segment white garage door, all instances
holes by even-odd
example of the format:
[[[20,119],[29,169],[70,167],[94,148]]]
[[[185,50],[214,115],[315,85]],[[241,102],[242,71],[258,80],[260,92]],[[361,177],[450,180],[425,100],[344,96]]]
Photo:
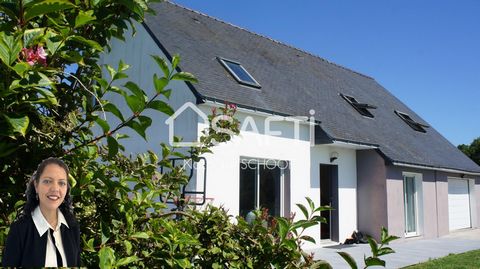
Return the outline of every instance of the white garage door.
[[[471,227],[470,216],[470,204],[469,191],[468,180],[458,179],[448,179],[448,197],[449,219],[449,229],[454,230]]]

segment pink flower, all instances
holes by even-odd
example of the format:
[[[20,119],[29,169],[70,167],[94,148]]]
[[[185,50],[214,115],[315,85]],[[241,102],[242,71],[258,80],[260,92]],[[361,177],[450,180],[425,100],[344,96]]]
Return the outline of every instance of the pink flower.
[[[47,66],[46,59],[47,55],[43,47],[41,46],[37,46],[33,48],[23,48],[21,52],[21,54],[26,62],[31,66],[38,64],[45,66]]]

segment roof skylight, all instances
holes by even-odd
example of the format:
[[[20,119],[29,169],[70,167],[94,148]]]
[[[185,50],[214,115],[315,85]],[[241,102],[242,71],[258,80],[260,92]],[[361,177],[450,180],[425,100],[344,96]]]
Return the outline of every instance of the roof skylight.
[[[238,83],[249,86],[257,88],[261,88],[261,86],[253,77],[240,63],[222,58],[218,58],[219,61],[224,67],[235,79]]]
[[[342,94],[339,95],[344,98],[350,105],[362,115],[366,117],[373,118],[374,118],[374,115],[367,109],[375,109],[378,107],[369,104],[363,103],[359,103],[354,97]]]
[[[414,130],[419,132],[426,133],[426,132],[425,128],[429,128],[429,126],[421,123],[417,122],[411,118],[408,114],[395,110],[395,113],[405,122]]]

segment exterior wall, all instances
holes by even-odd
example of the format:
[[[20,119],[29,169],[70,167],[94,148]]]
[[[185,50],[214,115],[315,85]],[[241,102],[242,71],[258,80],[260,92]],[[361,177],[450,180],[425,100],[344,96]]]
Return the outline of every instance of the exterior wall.
[[[405,239],[405,221],[404,196],[403,177],[404,173],[409,173],[418,174],[422,180],[421,187],[421,196],[418,202],[418,205],[420,209],[419,220],[419,236],[426,238],[431,238],[438,237],[438,204],[437,193],[439,192],[438,187],[438,182],[436,183],[434,171],[414,169],[401,167],[387,166],[387,185],[389,234],[390,233]]]
[[[389,233],[405,238],[404,232],[405,228],[404,220],[403,179],[403,173],[414,173],[421,174],[422,180],[422,200],[420,205],[423,216],[421,216],[420,232],[419,236],[423,238],[432,238],[439,237],[449,234],[448,184],[448,178],[460,178],[461,174],[455,174],[438,171],[415,169],[401,167],[387,166],[387,183],[388,217],[388,223]],[[471,215],[472,228],[478,227],[479,206],[477,201],[479,201],[478,179],[471,180],[473,189],[471,192],[471,204],[473,208]]]
[[[342,241],[356,229],[356,190],[355,151],[350,149],[334,148],[326,146],[319,146],[311,147],[309,137],[309,126],[300,125],[300,139],[294,139],[292,122],[273,122],[270,129],[274,131],[282,131],[281,135],[275,136],[265,135],[264,116],[253,116],[246,113],[237,112],[236,116],[243,125],[247,116],[252,116],[257,132],[252,130],[252,124],[238,136],[227,142],[214,147],[213,154],[208,154],[204,156],[207,160],[207,197],[214,198],[212,203],[217,206],[222,205],[229,210],[230,215],[239,215],[239,166],[241,157],[247,157],[263,159],[282,160],[290,162],[290,210],[296,214],[296,218],[302,218],[303,214],[297,207],[296,203],[306,204],[305,197],[310,197],[316,205],[320,206],[320,198],[319,169],[320,163],[330,164],[330,152],[334,150],[339,153],[339,158],[334,162],[338,165],[339,181],[339,223],[340,241]],[[307,230],[307,234],[313,237],[316,241],[320,243],[320,228],[316,226]],[[210,113],[210,107],[206,105],[199,106],[206,114]],[[199,136],[205,126],[200,120],[199,122]],[[306,248],[316,247],[313,245],[306,245]]]
[[[437,172],[436,179],[437,207],[437,211],[438,215],[437,216],[438,232],[437,236],[443,236],[449,234],[449,226],[448,203],[448,174],[443,172]]]
[[[160,78],[163,73],[150,55],[157,55],[167,59],[157,45],[146,31],[142,25],[138,24],[135,26],[137,31],[134,38],[127,38],[125,42],[116,39],[112,39],[111,46],[113,50],[102,57],[100,63],[110,65],[116,69],[120,60],[131,66],[126,72],[130,77],[119,81],[116,85],[122,85],[129,81],[133,81],[151,97],[155,94],[152,77],[156,73]],[[120,132],[128,135],[131,137],[122,141],[126,148],[126,153],[141,153],[151,150],[158,154],[161,154],[160,142],[168,142],[168,126],[164,123],[168,116],[160,112],[149,109],[144,112],[144,115],[151,117],[153,121],[151,127],[147,129],[148,142],[143,139],[134,131],[129,128],[123,128]],[[165,100],[164,96],[161,100],[166,101],[175,111],[186,102],[196,103],[195,97],[188,87],[184,82],[177,81],[173,81],[167,86],[173,90],[169,100]],[[181,115],[181,118],[175,121],[175,135],[183,137],[185,141],[196,138],[197,128],[196,130],[197,115],[191,112],[187,112]],[[126,118],[132,114],[123,97],[117,94],[111,94],[107,98],[119,108]],[[107,113],[107,118],[109,123],[112,128],[116,126],[119,122],[113,114]],[[126,34],[128,37],[131,33]]]
[[[358,230],[365,233],[379,238],[380,236],[381,227],[388,227],[387,216],[387,209],[386,174],[386,169],[384,159],[374,150],[358,150],[356,154],[357,173],[358,179],[357,188],[358,196],[357,200],[358,208]]]

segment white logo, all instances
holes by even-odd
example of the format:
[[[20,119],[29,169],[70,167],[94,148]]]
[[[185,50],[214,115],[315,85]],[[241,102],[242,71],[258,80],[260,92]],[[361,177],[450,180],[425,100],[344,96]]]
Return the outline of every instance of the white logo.
[[[310,117],[289,117],[275,116],[275,115],[266,117],[264,121],[265,127],[264,135],[273,136],[281,136],[283,132],[271,130],[271,123],[274,122],[284,121],[293,122],[294,126],[294,140],[300,140],[300,122],[308,122],[310,127],[309,132],[311,146],[315,146],[314,136],[315,118],[314,116],[315,112],[313,109],[309,111]],[[190,108],[202,119],[205,126],[210,126],[207,115],[193,103],[187,102],[178,109],[177,109],[173,115],[168,118],[165,122],[169,127],[169,142],[171,146],[178,147],[197,147],[201,145],[201,142],[176,142],[174,138],[174,122],[177,117],[187,109]],[[212,119],[212,127],[216,132],[228,134],[233,136],[234,132],[228,129],[222,128],[218,126],[218,121],[226,121],[233,122],[233,118],[227,115],[218,115]],[[251,132],[259,133],[254,117],[246,116],[240,129],[242,131],[246,131],[250,125]]]

